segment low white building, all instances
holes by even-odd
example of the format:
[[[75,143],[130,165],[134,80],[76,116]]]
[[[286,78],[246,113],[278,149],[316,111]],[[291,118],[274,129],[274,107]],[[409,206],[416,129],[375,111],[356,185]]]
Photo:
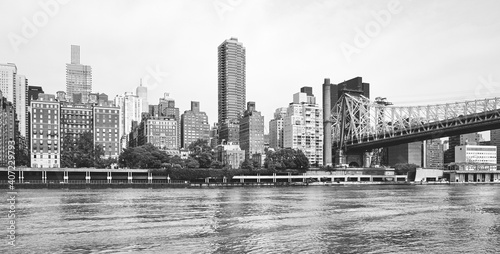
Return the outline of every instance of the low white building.
[[[496,170],[497,156],[497,146],[467,145],[460,146],[455,146],[455,163],[472,163],[477,165],[467,165],[461,166],[460,170]],[[493,165],[487,165],[491,163]]]

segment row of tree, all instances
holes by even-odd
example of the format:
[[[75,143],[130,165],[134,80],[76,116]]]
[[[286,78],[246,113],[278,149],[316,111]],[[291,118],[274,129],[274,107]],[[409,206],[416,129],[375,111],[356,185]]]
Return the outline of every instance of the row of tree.
[[[112,158],[104,159],[104,151],[101,145],[97,144],[94,144],[93,136],[91,132],[86,132],[79,136],[75,139],[69,135],[64,136],[62,144],[61,155],[61,168],[86,167],[105,168],[109,167],[117,162],[117,160]]]

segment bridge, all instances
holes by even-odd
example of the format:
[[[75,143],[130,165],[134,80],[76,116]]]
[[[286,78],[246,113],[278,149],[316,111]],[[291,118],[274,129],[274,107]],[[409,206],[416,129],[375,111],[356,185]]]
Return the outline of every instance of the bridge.
[[[371,149],[419,141],[500,128],[500,98],[487,99],[421,106],[392,106],[371,101],[362,95],[352,95],[347,93],[342,95],[332,108],[331,115],[333,149],[340,149],[344,151],[357,152],[367,151]]]

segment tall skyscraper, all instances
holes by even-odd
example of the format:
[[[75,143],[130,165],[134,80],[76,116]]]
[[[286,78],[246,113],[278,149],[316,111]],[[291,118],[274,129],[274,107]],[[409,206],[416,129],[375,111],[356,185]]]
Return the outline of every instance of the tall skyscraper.
[[[423,167],[430,168],[434,168],[439,169],[443,168],[444,158],[444,152],[443,145],[441,139],[431,139],[433,140],[428,140],[424,143],[425,145],[425,155]]]
[[[142,112],[146,112],[147,113],[149,108],[147,91],[147,87],[142,86],[142,80],[141,78],[140,85],[140,86],[136,88],[136,94],[138,97],[142,99]]]
[[[88,100],[88,97],[92,90],[92,73],[91,66],[85,65],[80,64],[80,46],[75,45],[71,45],[71,63],[66,65],[66,79],[67,97],[69,101],[73,101],[74,95],[81,94],[81,102],[85,104]]]
[[[246,50],[242,43],[236,38],[231,38],[223,42],[218,48],[218,109],[219,137],[219,143],[235,143],[239,142],[239,120],[245,110],[246,96]]]
[[[323,165],[323,118],[322,109],[319,105],[315,103],[316,100],[311,90],[310,96],[308,93],[297,93],[293,95],[294,101],[288,107],[286,116],[284,120],[283,132],[284,134],[284,148],[301,149],[309,160],[310,164],[314,166],[319,166]],[[308,89],[303,90],[307,91]]]
[[[245,159],[252,159],[261,163],[263,162],[262,157],[264,154],[264,116],[262,116],[260,112],[256,111],[255,102],[247,102],[247,109],[244,114],[240,121],[240,127],[239,142],[241,149],[245,151]]]
[[[208,118],[205,112],[200,112],[200,106],[199,102],[193,101],[191,103],[191,110],[184,112],[181,117],[181,147],[186,148],[193,142],[198,141],[196,140],[201,139],[209,141],[210,137],[210,126],[208,122]]]

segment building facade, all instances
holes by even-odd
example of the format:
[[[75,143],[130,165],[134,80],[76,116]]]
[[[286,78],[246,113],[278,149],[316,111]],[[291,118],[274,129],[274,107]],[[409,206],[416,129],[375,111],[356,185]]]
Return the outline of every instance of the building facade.
[[[481,134],[477,133],[469,133],[467,134],[463,134],[454,136],[450,136],[448,142],[448,148],[444,153],[444,163],[447,164],[454,162],[456,162],[455,159],[455,148],[456,146],[467,145],[478,145],[483,139]]]
[[[279,149],[283,148],[283,125],[284,119],[286,116],[287,109],[286,107],[282,107],[275,110],[274,117],[269,123],[269,147],[270,147],[276,150]]]
[[[455,146],[455,163],[461,163],[478,164],[476,165],[469,165],[459,166],[461,170],[497,170],[496,162],[497,164],[497,146],[465,145]],[[486,165],[491,164],[493,165]]]
[[[261,158],[264,154],[264,116],[262,116],[260,112],[256,110],[256,106],[254,102],[247,102],[247,109],[244,114],[240,121],[239,136],[239,144],[241,149],[245,151],[245,159],[249,160],[253,159],[254,155],[259,155],[255,157]],[[262,164],[263,161],[257,161]]]
[[[86,103],[89,95],[92,91],[92,70],[90,65],[84,65],[80,64],[80,46],[76,45],[71,45],[71,63],[66,64],[66,83],[67,97],[69,101],[73,101],[77,100],[77,102]]]
[[[199,102],[193,101],[191,103],[191,110],[184,112],[181,117],[181,148],[188,148],[191,143],[196,141],[199,139],[210,141],[210,126],[208,122],[208,118],[205,112],[200,112],[200,106]]]
[[[239,120],[245,110],[246,96],[246,50],[242,43],[236,38],[231,38],[223,42],[218,48],[218,109],[219,137],[218,142],[235,143],[239,142]]]
[[[0,91],[0,129],[2,134],[0,136],[0,167],[8,167],[9,161],[9,151],[15,152],[12,148],[13,144],[16,140],[16,128],[15,111],[14,107],[11,102],[7,101],[7,97],[3,97],[2,91]]]
[[[293,95],[294,101],[288,107],[286,116],[284,120],[284,139],[283,137],[284,148],[300,149],[309,160],[310,164],[314,166],[322,166],[323,162],[323,128],[322,109],[317,103],[316,105],[314,96],[310,96],[305,93],[298,93]]]
[[[119,136],[122,137],[128,136],[128,135],[132,128],[132,122],[135,121],[140,122],[143,109],[142,108],[142,99],[130,92],[127,92],[123,95],[117,95],[114,100],[115,106],[120,108],[120,126]],[[125,148],[126,143],[122,144],[122,148]]]
[[[441,139],[432,139],[434,140],[429,140],[425,141],[425,164],[422,166],[425,168],[429,168],[440,169],[444,168],[444,147],[441,141]]]
[[[93,106],[93,116],[94,144],[99,145],[103,148],[104,154],[104,158],[118,158],[121,151],[120,142],[119,130],[120,122],[120,110],[118,107],[106,106]]]
[[[330,89],[331,97],[331,106],[333,107],[341,96],[346,93],[360,95],[362,95],[367,98],[370,98],[370,87],[369,83],[365,83],[362,81],[362,77],[357,77],[340,83],[336,85],[335,84],[331,84],[331,91]]]
[[[229,144],[227,145],[219,145],[217,148],[217,157],[218,161],[222,162],[223,165],[228,166],[232,169],[237,169],[241,167],[241,165],[245,159],[245,151],[240,149],[242,148],[237,144]]]
[[[54,95],[40,94],[38,100],[31,101],[31,108],[32,112],[30,122],[31,122],[30,149],[30,163],[32,168],[60,168],[60,163],[61,146],[60,139],[60,122],[59,118],[60,114],[60,104],[56,100]]]
[[[175,120],[177,123],[177,128],[178,134],[177,132],[178,140],[182,139],[181,138],[181,133],[180,129],[181,124],[180,113],[179,109],[175,105],[175,100],[169,96],[169,93],[164,93],[164,97],[159,99],[158,109],[159,117],[164,117]],[[181,144],[179,141],[178,145],[180,146]]]
[[[153,117],[146,114],[141,121],[132,130],[129,135],[129,147],[141,146],[149,143],[161,150],[162,150],[170,154],[169,150],[170,151],[176,151],[178,154],[179,142],[177,131],[178,125],[176,120],[164,117]]]
[[[15,64],[11,63],[6,63],[8,64],[0,64],[0,91],[2,91],[3,97],[5,97],[7,101],[11,102],[14,106],[15,104],[15,90],[17,74],[17,68]]]

